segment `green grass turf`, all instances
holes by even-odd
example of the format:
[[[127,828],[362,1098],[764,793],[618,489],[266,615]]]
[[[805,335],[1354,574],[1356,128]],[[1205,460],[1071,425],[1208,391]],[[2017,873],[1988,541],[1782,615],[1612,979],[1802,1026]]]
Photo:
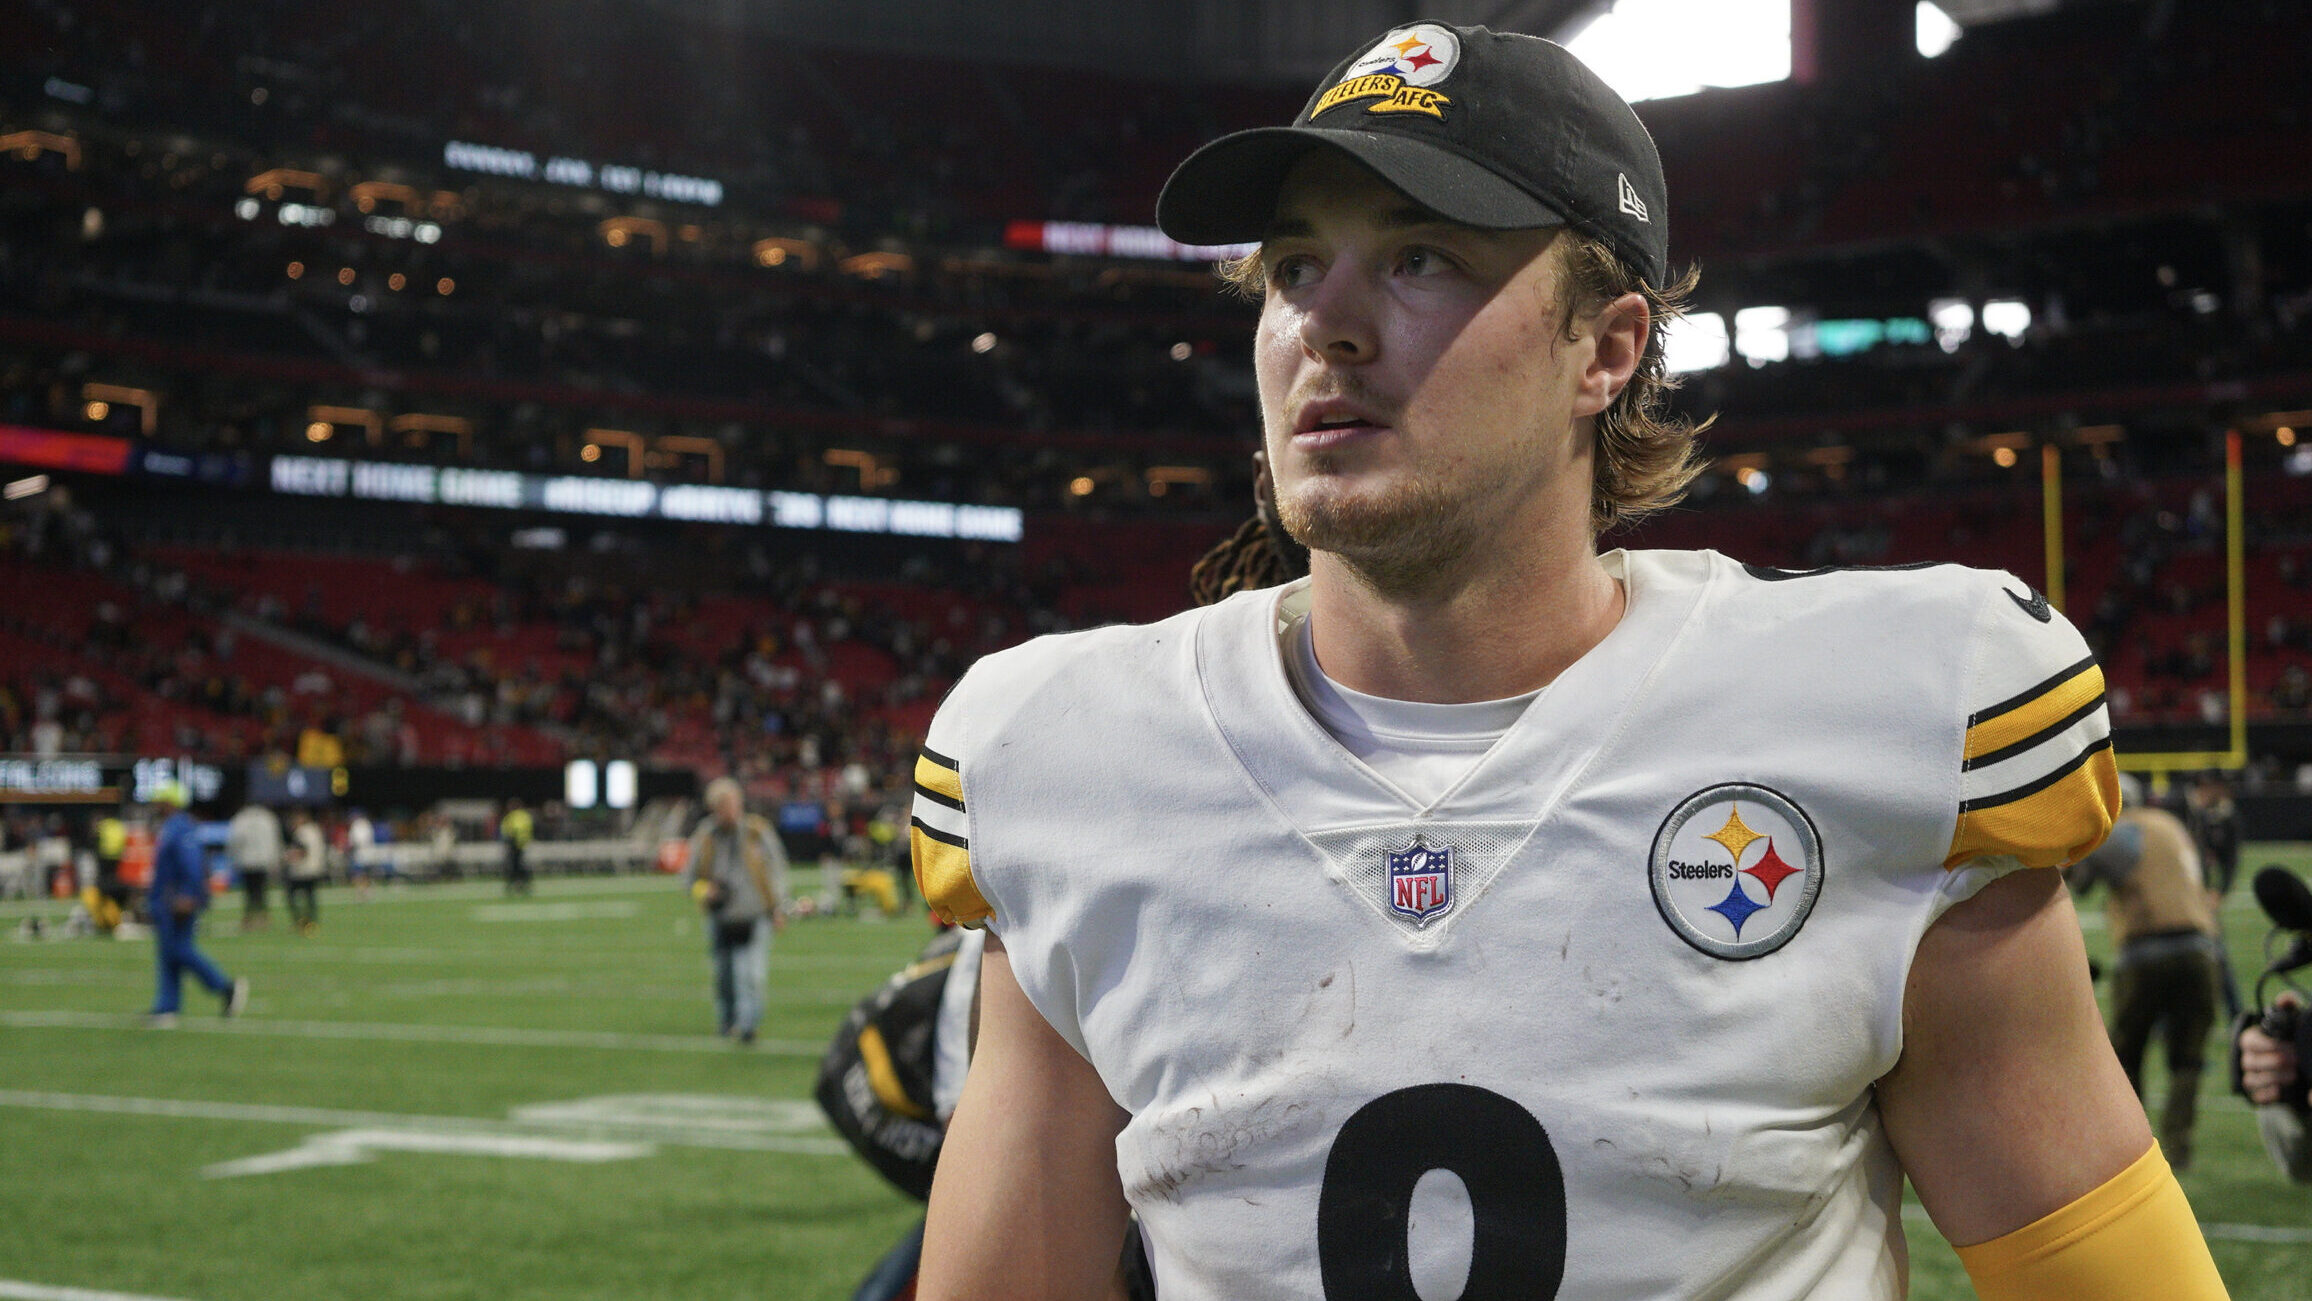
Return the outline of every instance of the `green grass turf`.
[[[748,1297],[839,1301],[920,1212],[848,1154],[698,1146],[697,1127],[641,1157],[586,1164],[526,1157],[386,1151],[363,1163],[204,1179],[205,1166],[296,1149],[309,1136],[430,1116],[430,1128],[499,1133],[513,1108],[628,1095],[677,1095],[751,1103],[807,1099],[818,1053],[849,1004],[910,957],[928,933],[917,924],[819,920],[792,925],[775,947],[764,1043],[749,1052],[713,1040],[702,934],[687,903],[662,879],[543,881],[533,904],[508,918],[491,886],[470,884],[383,891],[368,905],[329,891],[320,936],[234,933],[238,901],[224,900],[204,925],[207,950],[257,990],[246,1022],[219,1030],[212,1001],[188,983],[185,1026],[169,1034],[134,1025],[152,993],[149,943],[0,941],[0,1190],[0,1280],[211,1301],[295,1297],[517,1298]],[[2251,1114],[2209,1074],[2203,1095],[2199,1162],[2183,1179],[2235,1298],[2299,1298],[2312,1271],[2312,1195],[2284,1185],[2258,1146]],[[1951,1252],[1912,1206],[1913,1297],[1935,1301],[1973,1296]],[[2243,885],[2227,910],[2228,935],[2242,970],[2253,973],[2265,927]],[[192,1116],[53,1109],[94,1097],[190,1104]],[[2278,860],[2312,873],[2312,848],[2250,847],[2248,868]],[[659,1131],[531,1126],[520,1132],[631,1140]],[[787,1127],[760,1146],[826,1148],[827,1132]],[[217,1114],[218,1103],[379,1115]],[[55,905],[0,904],[0,930],[32,912],[55,916]],[[2301,1241],[2257,1242],[2224,1225],[2288,1231]],[[2089,947],[2107,958],[2098,904],[2089,905]]]

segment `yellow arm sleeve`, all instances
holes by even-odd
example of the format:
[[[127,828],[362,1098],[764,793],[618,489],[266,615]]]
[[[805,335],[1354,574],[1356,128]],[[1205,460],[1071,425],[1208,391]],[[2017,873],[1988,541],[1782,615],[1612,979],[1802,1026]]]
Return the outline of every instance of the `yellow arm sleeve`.
[[[1957,1252],[1982,1301],[2095,1301],[2156,1296],[2166,1301],[2227,1301],[2228,1296],[2185,1195],[2156,1144],[2127,1169],[2070,1204],[2018,1230]]]

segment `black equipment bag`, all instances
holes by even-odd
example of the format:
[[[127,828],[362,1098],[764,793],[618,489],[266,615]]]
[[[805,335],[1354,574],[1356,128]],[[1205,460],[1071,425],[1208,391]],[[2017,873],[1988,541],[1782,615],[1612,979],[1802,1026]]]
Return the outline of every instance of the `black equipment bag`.
[[[823,1058],[814,1095],[838,1132],[885,1178],[912,1197],[927,1201],[944,1132],[933,1109],[934,1037],[940,1004],[962,933],[948,930],[933,939],[910,965],[856,1005],[840,1026]]]

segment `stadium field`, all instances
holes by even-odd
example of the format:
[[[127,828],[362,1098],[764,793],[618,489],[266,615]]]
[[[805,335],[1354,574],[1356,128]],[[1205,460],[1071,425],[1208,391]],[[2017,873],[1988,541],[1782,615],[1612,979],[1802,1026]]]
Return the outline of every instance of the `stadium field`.
[[[905,961],[928,935],[922,925],[819,918],[791,925],[775,949],[764,1041],[745,1051],[711,1036],[704,943],[694,913],[663,878],[544,881],[533,899],[506,901],[485,883],[385,889],[367,904],[330,891],[319,936],[233,933],[238,900],[221,900],[205,943],[226,968],[255,982],[248,1016],[228,1024],[196,993],[175,1032],[142,1027],[151,976],[148,944],[78,940],[0,941],[0,1187],[10,1191],[0,1223],[0,1298],[237,1300],[295,1297],[496,1298],[769,1298],[839,1301],[920,1212],[841,1147],[807,1096],[819,1054],[848,1005]],[[2312,1194],[2285,1186],[2258,1148],[2251,1113],[2211,1079],[2203,1098],[2200,1161],[2184,1178],[2235,1298],[2297,1298],[2312,1267]],[[1912,1207],[1915,1298],[1971,1297],[1954,1257]],[[2226,913],[2233,950],[2247,969],[2266,929],[2243,887]],[[2312,868],[2312,851],[2252,847],[2244,862]],[[58,905],[0,904],[5,929]],[[2089,946],[2101,949],[2100,917],[2089,908]]]

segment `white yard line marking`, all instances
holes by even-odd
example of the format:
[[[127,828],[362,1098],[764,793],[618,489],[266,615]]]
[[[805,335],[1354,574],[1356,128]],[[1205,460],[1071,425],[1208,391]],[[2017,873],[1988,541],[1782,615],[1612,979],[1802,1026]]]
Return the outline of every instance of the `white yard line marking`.
[[[513,1119],[385,1113],[331,1108],[12,1090],[0,1090],[0,1108],[149,1116],[166,1118],[325,1127],[337,1132],[310,1137],[300,1149],[248,1160],[273,1164],[226,1170],[235,1175],[350,1161],[320,1157],[381,1150],[546,1157],[567,1160],[613,1160],[647,1154],[653,1144],[822,1156],[843,1155],[851,1149],[840,1140],[825,1136],[826,1125],[812,1104],[786,1100],[643,1095],[540,1104],[516,1109]]]
[[[2199,1226],[2207,1239],[2285,1245],[2312,1245],[2312,1228],[2202,1222]],[[1931,1220],[1924,1208],[1916,1203],[1905,1202],[1902,1213],[1905,1220],[1931,1225]]]
[[[591,1163],[636,1159],[655,1154],[654,1144],[626,1143],[511,1135],[443,1133],[420,1131],[353,1129],[309,1136],[298,1147],[281,1152],[214,1164],[201,1170],[205,1178],[231,1178],[329,1166],[364,1164],[380,1151],[508,1157]]]
[[[742,1051],[723,1040],[706,1036],[659,1035],[489,1027],[350,1022],[187,1018],[173,1031],[297,1038],[470,1044],[503,1047],[542,1047],[731,1054]],[[146,1030],[146,1018],[138,1015],[60,1011],[0,1012],[0,1027],[24,1029]],[[816,1058],[824,1052],[825,1044],[804,1041],[760,1040],[750,1051],[777,1056]]]
[[[583,920],[631,918],[639,913],[639,904],[631,900],[607,900],[524,903],[504,903],[477,905],[469,910],[470,919],[479,922],[553,922]]]
[[[173,1301],[173,1299],[137,1294],[69,1287],[53,1287],[0,1278],[0,1297],[13,1301]]]

